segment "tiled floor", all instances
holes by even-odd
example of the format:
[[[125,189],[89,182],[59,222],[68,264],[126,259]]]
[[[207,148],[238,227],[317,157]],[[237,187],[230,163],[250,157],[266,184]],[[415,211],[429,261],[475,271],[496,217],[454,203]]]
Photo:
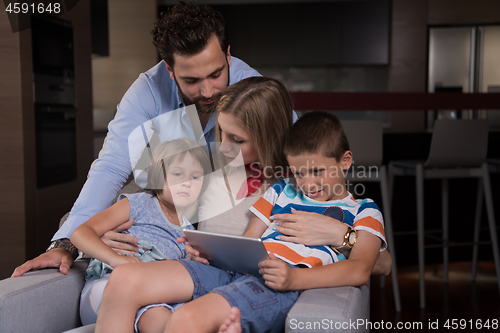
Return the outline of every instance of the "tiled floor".
[[[402,307],[402,312],[396,313],[394,305],[391,278],[387,277],[385,289],[380,289],[379,278],[373,277],[371,283],[371,316],[372,332],[387,331],[399,331],[444,332],[448,331],[471,332],[494,332],[500,330],[500,295],[493,261],[479,261],[478,272],[475,284],[470,281],[472,262],[466,262],[450,263],[449,283],[446,285],[443,281],[443,274],[442,265],[428,265],[426,272],[426,309],[419,309],[419,292],[418,267],[414,266],[401,267],[398,272]],[[398,323],[407,327],[407,329],[397,329]],[[448,321],[449,329],[444,326]],[[417,329],[416,325],[421,325],[421,329]],[[455,324],[455,329],[451,328]]]

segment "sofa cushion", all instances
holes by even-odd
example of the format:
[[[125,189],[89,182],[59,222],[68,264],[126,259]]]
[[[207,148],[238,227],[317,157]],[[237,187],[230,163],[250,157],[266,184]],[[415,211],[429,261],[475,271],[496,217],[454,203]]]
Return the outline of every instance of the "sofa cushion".
[[[64,333],[94,333],[96,324],[90,324],[85,326],[84,326],[73,329],[63,332]]]
[[[367,332],[366,327],[362,326],[353,326],[353,323],[361,323],[357,320],[364,320],[364,324],[369,318],[369,286],[355,287],[319,288],[304,291],[299,298],[288,314],[285,326],[285,333],[292,333],[296,332],[305,333],[312,332],[316,333],[321,332]]]
[[[79,312],[79,301],[80,293],[84,283],[84,273],[88,260],[77,260],[66,276],[60,273],[58,269],[47,269],[29,272],[20,277],[4,279],[0,281],[0,332],[21,332],[25,333],[54,332],[61,332],[80,325]]]

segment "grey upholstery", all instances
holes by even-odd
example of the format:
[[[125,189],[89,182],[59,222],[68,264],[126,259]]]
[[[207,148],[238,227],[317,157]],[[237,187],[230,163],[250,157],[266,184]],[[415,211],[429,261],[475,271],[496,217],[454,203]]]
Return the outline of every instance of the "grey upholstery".
[[[365,324],[369,317],[369,286],[363,286],[358,288],[352,287],[326,288],[308,290],[302,293],[295,305],[291,309],[287,317],[285,327],[285,333],[305,333],[312,332],[316,333],[327,332],[349,332],[354,331],[359,333],[368,332],[365,325],[356,326],[354,330],[351,323],[360,323],[359,319],[362,319]],[[65,332],[68,333],[93,333],[96,325],[88,325]],[[312,329],[307,329],[307,327],[312,327]]]
[[[28,333],[52,332],[93,333],[95,325],[80,327],[79,310],[80,293],[84,283],[84,273],[88,260],[77,260],[67,275],[63,275],[56,269],[48,269],[26,273],[23,277],[11,278],[0,281],[0,332],[11,333],[19,332]],[[318,289],[305,291],[288,314],[285,332],[308,332],[304,330],[292,329],[294,322],[317,321],[350,322],[359,319],[369,320],[369,286],[363,286],[359,288],[353,287]],[[135,184],[125,186],[120,193],[136,193],[138,188]],[[349,332],[349,329],[330,330],[326,332]],[[63,216],[62,224],[67,216]],[[359,329],[353,331],[362,333]],[[313,332],[321,332],[319,329]]]
[[[285,333],[305,333],[312,332],[316,333],[325,332],[368,332],[365,326],[357,326],[354,328],[350,323],[357,322],[360,318],[365,324],[369,317],[369,308],[370,304],[369,299],[370,286],[363,286],[359,287],[345,287],[313,289],[303,292],[288,314],[285,327]]]
[[[84,273],[88,260],[77,260],[67,275],[63,275],[56,269],[48,269],[31,272],[17,278],[8,278],[0,281],[0,332],[10,333],[21,332],[25,333],[56,332],[61,332],[72,328],[81,325],[79,317],[79,302],[80,292],[84,283]]]
[[[87,260],[77,260],[67,275],[63,275],[56,269],[48,269],[30,272],[19,278],[10,278],[0,281],[0,332],[14,333],[19,332],[27,333],[52,332],[63,332],[68,330],[73,333],[94,333],[94,325],[81,326],[78,309],[80,293],[84,282],[84,271],[87,264]],[[302,332],[363,332],[366,327],[358,327],[354,329],[348,324],[362,319],[366,322],[369,318],[369,286],[360,287],[345,287],[307,290],[299,298],[288,314],[285,329],[286,333]],[[309,325],[316,325],[316,329],[312,330],[300,329]],[[317,329],[320,324],[322,329]]]
[[[75,328],[65,332],[66,333],[94,333],[95,329],[95,324],[91,324],[84,326]]]

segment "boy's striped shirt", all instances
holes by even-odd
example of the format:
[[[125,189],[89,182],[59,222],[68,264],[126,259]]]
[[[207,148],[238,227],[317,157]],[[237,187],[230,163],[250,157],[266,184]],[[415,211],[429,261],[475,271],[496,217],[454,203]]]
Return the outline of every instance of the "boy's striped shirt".
[[[338,255],[328,246],[309,246],[275,239],[282,234],[273,230],[269,219],[272,215],[290,213],[292,208],[301,211],[315,212],[322,215],[328,207],[336,207],[341,208],[334,217],[351,226],[357,231],[362,230],[370,232],[382,240],[381,251],[387,247],[385,237],[382,215],[378,207],[371,199],[355,200],[350,193],[344,199],[328,201],[317,201],[307,197],[291,183],[289,179],[284,179],[273,184],[266,192],[250,209],[253,213],[263,221],[268,227],[261,238],[268,251],[273,253],[279,258],[292,265],[303,265],[310,267],[325,265],[344,259],[343,255]]]

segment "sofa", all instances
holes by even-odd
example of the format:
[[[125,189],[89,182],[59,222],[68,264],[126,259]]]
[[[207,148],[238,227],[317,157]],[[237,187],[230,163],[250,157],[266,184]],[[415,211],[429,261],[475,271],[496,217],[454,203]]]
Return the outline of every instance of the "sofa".
[[[14,278],[8,278],[0,281],[0,333],[56,333],[68,331],[74,333],[87,333],[94,332],[94,325],[89,325],[82,327],[79,317],[79,300],[84,281],[84,273],[89,259],[78,259],[66,276],[55,269],[46,269],[30,272],[20,277]],[[365,323],[369,320],[369,285],[358,287],[346,287],[314,289],[303,292],[296,303],[289,312],[284,329],[284,333],[330,332],[347,332],[354,331],[358,333],[367,331]],[[133,193],[141,190],[131,182],[122,189],[121,193]],[[62,225],[66,216],[61,221]]]
[[[79,302],[80,292],[84,283],[84,273],[88,260],[81,259],[76,261],[67,275],[63,275],[56,269],[47,269],[26,273],[23,277],[3,279],[0,283],[0,333],[56,333],[68,331],[79,333],[87,333],[94,332],[93,325],[80,327],[79,310]],[[352,324],[369,319],[369,286],[347,287],[312,289],[304,292],[289,312],[285,328],[286,333],[299,332],[303,333],[312,332],[348,332],[352,331],[361,332],[365,331],[365,326],[357,327]]]

